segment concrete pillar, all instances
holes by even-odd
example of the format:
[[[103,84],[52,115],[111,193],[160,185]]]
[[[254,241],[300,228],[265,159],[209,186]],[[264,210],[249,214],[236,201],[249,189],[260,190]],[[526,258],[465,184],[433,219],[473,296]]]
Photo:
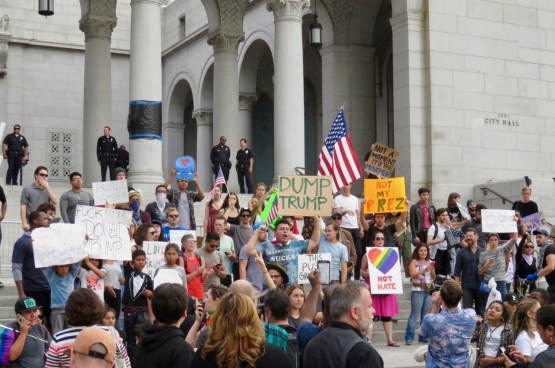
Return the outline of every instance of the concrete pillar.
[[[197,152],[196,159],[197,171],[199,174],[199,181],[203,190],[210,191],[214,182],[213,174],[210,169],[211,165],[209,154],[212,147],[213,123],[213,111],[200,109],[193,112],[193,118],[195,118],[197,122]]]
[[[310,6],[310,0],[267,0],[267,9],[274,12],[275,34],[274,84],[274,175],[295,175],[294,167],[304,167],[304,81],[302,31],[302,16],[304,8]]]
[[[101,182],[100,168],[96,154],[97,138],[102,136],[104,126],[110,126],[112,121],[112,97],[111,74],[111,38],[112,32],[117,23],[115,15],[115,6],[109,8],[110,16],[91,13],[89,7],[82,7],[83,13],[79,25],[80,30],[85,33],[85,60],[84,83],[83,130],[83,176],[85,186],[90,186],[92,182]]]
[[[252,115],[255,104],[258,98],[254,95],[241,94],[239,97],[239,122],[238,131],[239,139],[246,139],[249,146],[251,147],[253,146],[252,137]]]
[[[164,140],[163,151],[163,166],[162,166],[166,173],[166,177],[170,176],[170,171],[174,166],[174,162],[176,158],[183,155],[184,149],[184,137],[185,125],[181,122],[170,122],[164,124],[163,131]]]
[[[162,100],[162,72],[161,49],[161,7],[160,0],[131,0],[130,82],[130,103],[137,101],[145,101],[151,108],[156,109],[160,106],[156,113],[160,115],[157,119],[160,125],[152,130],[144,132],[135,130],[128,121],[128,129],[130,133],[130,168],[128,174],[130,185],[145,192],[154,192],[154,186],[164,182],[162,168],[161,106]]]

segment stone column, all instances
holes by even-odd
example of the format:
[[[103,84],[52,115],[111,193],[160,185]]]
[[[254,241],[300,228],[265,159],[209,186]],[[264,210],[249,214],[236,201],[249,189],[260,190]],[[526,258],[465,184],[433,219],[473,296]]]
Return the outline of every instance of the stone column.
[[[209,154],[212,147],[213,125],[213,110],[206,110],[200,109],[193,112],[193,118],[195,118],[197,122],[197,152],[196,159],[197,171],[199,174],[199,179],[201,186],[206,192],[210,191],[214,182],[213,174],[210,169],[211,165]]]
[[[243,95],[239,95],[239,120],[238,131],[239,139],[243,138],[247,140],[249,147],[253,147],[252,136],[252,113],[257,99],[258,98],[254,95],[241,94]]]
[[[93,9],[87,8],[81,8],[85,11],[79,23],[79,29],[85,33],[85,60],[84,83],[83,130],[83,177],[85,186],[90,187],[92,182],[101,182],[100,168],[96,154],[97,144],[97,138],[103,135],[103,126],[110,126],[112,121],[112,97],[111,74],[111,38],[112,32],[117,23],[115,15],[115,6],[107,11],[112,14],[96,15]]]
[[[130,105],[139,101],[144,102],[153,113],[153,117],[158,121],[158,125],[145,129],[129,121],[128,126],[130,142],[130,168],[128,174],[130,185],[147,193],[154,192],[154,186],[164,182],[162,168],[162,145],[161,128],[162,118],[161,114],[162,94],[161,29],[161,7],[160,0],[131,0],[131,17],[130,68]],[[130,112],[134,109],[130,106]]]
[[[166,177],[170,175],[170,171],[174,166],[174,162],[176,158],[183,155],[184,149],[184,136],[185,126],[182,121],[180,122],[171,122],[171,121],[164,124],[163,129],[164,143],[162,149],[163,154],[162,159],[163,167],[166,171]]]
[[[305,144],[304,133],[304,77],[303,66],[302,21],[303,9],[311,4],[309,0],[267,0],[267,10],[273,11],[275,20],[274,95],[274,164],[275,176],[282,175],[295,175],[294,167],[304,167],[304,148]]]

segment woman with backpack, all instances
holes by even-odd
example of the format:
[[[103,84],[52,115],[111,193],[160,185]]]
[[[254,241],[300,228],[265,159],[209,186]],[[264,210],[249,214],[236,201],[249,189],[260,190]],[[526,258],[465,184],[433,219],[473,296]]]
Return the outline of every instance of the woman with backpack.
[[[195,254],[194,251],[196,248],[196,240],[192,234],[186,234],[181,238],[183,254],[179,261],[179,265],[185,269],[188,294],[193,297],[197,298],[199,300],[203,300],[205,296],[204,291],[203,283],[209,275],[206,271],[204,258]]]

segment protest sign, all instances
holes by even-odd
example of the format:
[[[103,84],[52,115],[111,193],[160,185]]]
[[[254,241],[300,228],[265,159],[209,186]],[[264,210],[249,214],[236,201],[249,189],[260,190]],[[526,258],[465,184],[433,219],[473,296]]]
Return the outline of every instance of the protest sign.
[[[183,281],[179,276],[176,270],[168,269],[160,269],[156,275],[153,280],[154,285],[154,289],[155,289],[160,285],[166,283],[183,285]]]
[[[170,243],[172,243],[177,244],[180,248],[182,243],[181,240],[184,235],[189,234],[193,235],[195,240],[196,240],[196,231],[192,230],[174,230],[170,229],[169,232],[170,239]]]
[[[385,247],[370,247],[366,249],[366,254],[368,258],[369,272],[369,277],[371,294],[402,294],[403,290],[401,272],[399,262],[399,254],[397,248]]]
[[[405,181],[403,176],[398,178],[378,179],[364,179],[364,196],[366,200],[364,208],[364,213],[381,213],[402,212],[406,212],[407,210],[405,190]]]
[[[482,231],[486,233],[512,233],[517,232],[517,223],[518,222],[514,221],[515,211],[513,210],[500,210],[484,209],[481,211],[482,225]]]
[[[152,279],[157,267],[158,267],[166,263],[165,262],[164,255],[165,249],[168,243],[166,242],[152,242],[145,241],[143,244],[143,249],[146,254],[146,264],[142,272],[149,275]]]
[[[332,178],[329,176],[279,176],[279,190],[278,215],[283,216],[308,216],[312,217],[316,214],[323,216],[330,216],[333,209],[332,184]]]
[[[107,202],[111,204],[129,203],[128,195],[128,191],[127,180],[115,180],[117,181],[112,181],[92,183],[93,193],[94,202],[95,206],[103,205]]]
[[[531,215],[522,218],[523,228],[525,229],[530,233],[534,230],[538,229],[547,224],[547,222],[545,216],[542,212],[538,212]]]
[[[129,211],[78,205],[76,211],[75,220],[75,224],[81,226],[89,238],[86,245],[86,249],[91,258],[117,260],[131,260],[131,243],[129,235],[128,228],[131,224],[132,212]]]
[[[59,265],[73,264],[87,257],[85,230],[80,226],[72,224],[61,224],[55,227],[45,228],[36,228],[32,233],[34,258],[36,267],[45,267]]]
[[[390,178],[395,167],[395,164],[400,153],[400,152],[379,143],[375,143],[374,147],[368,160],[365,169],[374,174],[379,175],[383,178]]]
[[[306,254],[298,256],[298,284],[310,284],[308,276],[312,271],[317,269],[317,262],[320,260],[326,260],[331,262],[331,253],[325,253],[323,254]]]

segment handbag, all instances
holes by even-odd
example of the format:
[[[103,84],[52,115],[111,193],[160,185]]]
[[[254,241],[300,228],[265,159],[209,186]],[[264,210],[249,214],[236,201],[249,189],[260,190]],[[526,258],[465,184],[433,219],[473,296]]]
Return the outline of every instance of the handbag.
[[[491,291],[491,289],[489,287],[487,282],[486,281],[482,281],[480,285],[479,291],[489,294]]]
[[[423,291],[428,292],[429,292],[435,288],[435,285],[432,283],[414,283],[413,281],[412,285],[413,287],[417,287],[422,289]]]

